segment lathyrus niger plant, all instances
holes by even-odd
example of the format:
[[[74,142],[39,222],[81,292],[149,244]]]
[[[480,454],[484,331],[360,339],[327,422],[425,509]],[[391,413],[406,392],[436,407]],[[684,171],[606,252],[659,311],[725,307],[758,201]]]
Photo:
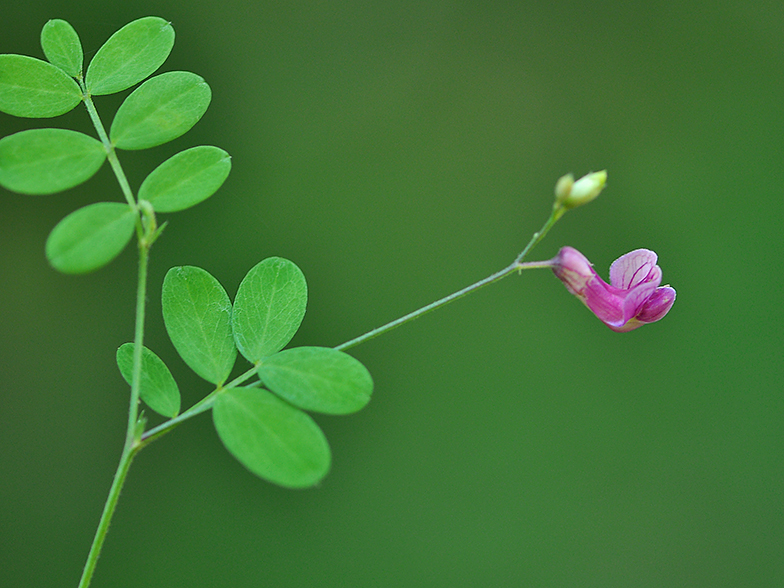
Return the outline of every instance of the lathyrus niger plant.
[[[609,284],[603,281],[582,254],[567,246],[549,261],[525,262],[526,256],[566,211],[593,200],[605,186],[606,172],[591,173],[574,182],[570,173],[557,181],[552,215],[509,266],[476,283],[335,348],[312,346],[285,349],[304,318],[308,293],[304,275],[293,262],[277,257],[265,258],[247,272],[232,300],[217,279],[199,267],[183,266],[170,268],[161,287],[163,319],[172,343],[187,366],[214,387],[203,399],[181,413],[179,388],[166,364],[143,344],[148,262],[151,248],[167,224],[158,222],[158,215],[184,211],[216,193],[232,168],[229,154],[215,145],[190,147],[159,164],[134,192],[124,173],[117,152],[148,149],[180,137],[201,119],[211,101],[211,89],[199,75],[181,70],[156,74],[173,48],[175,33],[170,23],[158,17],[144,17],[122,27],[97,50],[85,71],[81,41],[69,22],[51,19],[42,29],[41,43],[46,60],[15,54],[0,54],[0,111],[17,117],[53,118],[84,104],[98,138],[71,130],[52,128],[26,130],[0,139],[0,186],[22,194],[48,195],[77,186],[92,177],[107,159],[118,181],[122,196],[118,201],[94,203],[72,212],[56,225],[46,241],[45,254],[54,270],[71,274],[92,272],[111,262],[135,236],[138,250],[138,280],[134,339],[116,351],[118,369],[131,388],[127,427],[121,458],[78,586],[88,587],[130,464],[137,453],[193,416],[211,409],[215,428],[226,449],[251,472],[268,481],[289,488],[312,487],[328,473],[331,457],[328,441],[308,412],[342,415],[358,411],[370,401],[373,384],[367,369],[344,351],[522,269],[549,267],[584,304],[614,331],[627,331],[662,318],[674,303],[675,289],[661,285],[661,272],[654,253],[643,248],[624,255],[612,265]],[[93,98],[128,90],[138,84],[116,111],[107,131]],[[169,420],[148,429],[141,403]],[[238,353],[251,365],[243,374],[228,382]]]

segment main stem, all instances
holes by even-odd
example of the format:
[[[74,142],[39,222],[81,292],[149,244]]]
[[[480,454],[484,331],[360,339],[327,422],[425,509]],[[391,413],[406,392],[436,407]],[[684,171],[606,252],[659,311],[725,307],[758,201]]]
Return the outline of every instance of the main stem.
[[[120,492],[136,452],[133,447],[125,445],[124,449],[107,498],[103,511],[79,584],[79,588],[88,588],[96,566],[99,555],[106,536],[111,519],[118,503]]]
[[[137,217],[137,227],[139,256],[132,377],[126,436],[122,452],[113,480],[83,571],[78,588],[87,588],[90,583],[113,515],[116,509],[120,494],[133,459],[142,446],[140,442],[141,431],[138,412],[140,390],[142,357],[149,251],[151,244],[155,237],[155,224],[154,213],[142,210],[145,220]],[[140,211],[123,170],[91,99],[82,86],[84,94],[84,101],[90,117],[107,152],[107,156],[125,197],[129,204],[134,210]]]
[[[85,588],[89,585],[114,512],[118,502],[121,490],[133,459],[141,447],[139,440],[140,432],[137,427],[141,368],[147,276],[149,249],[146,239],[141,239],[139,246],[139,268],[136,307],[136,323],[134,343],[134,357],[131,394],[125,443],[120,459],[82,575],[78,588]]]

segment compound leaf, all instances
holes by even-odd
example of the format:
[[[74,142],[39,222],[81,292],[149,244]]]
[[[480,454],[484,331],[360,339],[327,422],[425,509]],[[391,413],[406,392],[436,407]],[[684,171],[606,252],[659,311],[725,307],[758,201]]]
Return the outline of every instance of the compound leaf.
[[[83,62],[83,52],[80,40],[77,33],[67,21],[60,19],[52,19],[45,24],[41,33],[41,43],[44,53],[51,64],[57,66],[70,76],[76,78],[81,78]]]
[[[85,181],[98,171],[106,157],[106,152],[101,142],[85,134],[70,130],[49,128],[23,131],[7,136],[0,140],[0,185],[10,190],[25,194],[50,194],[70,188]]]
[[[178,387],[171,373],[163,361],[154,352],[143,346],[142,353],[140,387],[139,391],[141,399],[154,411],[164,416],[172,418],[179,414],[180,406],[180,395]],[[128,384],[132,385],[134,343],[126,343],[119,347],[116,354],[116,360],[122,376]]]
[[[235,340],[240,351],[244,357],[253,363],[282,349],[292,338],[301,324],[305,313],[307,301],[307,287],[305,278],[300,269],[291,261],[277,257],[271,257],[262,261],[251,269],[240,284],[235,301],[232,322]]]
[[[372,379],[368,371],[358,360],[347,354],[331,348],[317,347],[299,347],[282,351],[264,359],[257,371],[260,379],[272,391],[297,407],[307,410],[331,414],[348,414],[358,411],[369,402],[373,387]]]
[[[271,482],[290,488],[301,488],[314,485],[324,477],[329,469],[331,461],[330,449],[324,434],[311,417],[265,390],[254,388],[234,388],[220,394],[216,399],[213,409],[213,418],[217,433],[229,452],[254,474]]]
[[[90,205],[77,210],[67,216],[57,224],[48,237],[46,244],[46,255],[51,265],[56,269],[65,273],[86,273],[97,269],[107,264],[119,254],[129,241],[134,231],[136,214],[128,204],[103,202]]]
[[[104,95],[122,91],[145,79],[159,68],[167,58],[174,44],[174,30],[168,22],[158,17],[144,17],[129,23],[116,32],[100,47],[88,66],[86,77],[86,85],[89,92],[94,95]]]
[[[181,72],[177,71],[161,74],[148,80],[127,97],[118,110],[110,128],[110,136],[113,143],[117,148],[131,150],[150,148],[173,140],[188,131],[204,114],[211,100],[211,91],[207,83],[199,76],[190,72]]]
[[[34,118],[48,118],[58,116],[71,110],[82,100],[82,94],[78,84],[61,69],[45,61],[31,57],[13,54],[1,54],[0,59],[0,111],[19,117]]]
[[[231,169],[231,159],[228,153],[219,148],[211,146],[199,146],[178,153],[161,164],[146,177],[139,190],[139,198],[150,202],[156,212],[165,213],[180,211],[200,203],[216,192],[226,179]]]
[[[192,266],[172,267],[165,276],[162,289],[162,307],[165,326],[175,348],[187,365],[202,378],[216,385],[222,384],[228,377],[236,359],[236,350],[231,329],[231,303],[226,292],[219,282],[205,270]]]

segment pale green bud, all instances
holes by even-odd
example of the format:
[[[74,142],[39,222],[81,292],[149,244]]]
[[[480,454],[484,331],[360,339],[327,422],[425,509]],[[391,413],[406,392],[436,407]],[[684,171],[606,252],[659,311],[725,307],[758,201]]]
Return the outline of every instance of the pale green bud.
[[[555,206],[557,207],[563,204],[563,203],[570,195],[574,182],[574,176],[570,173],[558,178],[555,188]]]
[[[593,200],[599,195],[606,185],[607,174],[606,170],[601,170],[603,171],[590,173],[582,177],[573,183],[567,195],[560,200],[560,203],[565,209],[569,209],[586,204]],[[555,201],[559,203],[558,194]]]

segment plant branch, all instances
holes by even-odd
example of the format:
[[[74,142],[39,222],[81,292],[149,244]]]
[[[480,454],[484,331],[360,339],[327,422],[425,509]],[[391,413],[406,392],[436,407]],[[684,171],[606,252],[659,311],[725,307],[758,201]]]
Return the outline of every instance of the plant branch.
[[[137,209],[138,207],[127,179],[117,157],[115,149],[108,136],[92,100],[91,95],[87,93],[83,82],[79,81],[82,87],[84,103],[98,135],[107,153],[107,158],[118,181],[124,196],[131,207]]]
[[[552,261],[532,262],[524,263],[523,260],[536,244],[540,242],[554,224],[563,215],[564,207],[556,206],[540,231],[536,232],[528,243],[512,264],[501,270],[483,279],[460,290],[366,333],[335,347],[338,351],[343,351],[381,335],[430,312],[446,305],[488,285],[496,282],[516,271],[536,268],[551,267]]]
[[[143,433],[139,439],[143,447],[156,440],[173,429],[181,423],[212,408],[216,398],[219,393],[225,390],[234,388],[248,380],[256,373],[257,364],[230,382],[215,389],[201,400],[179,415]]]

